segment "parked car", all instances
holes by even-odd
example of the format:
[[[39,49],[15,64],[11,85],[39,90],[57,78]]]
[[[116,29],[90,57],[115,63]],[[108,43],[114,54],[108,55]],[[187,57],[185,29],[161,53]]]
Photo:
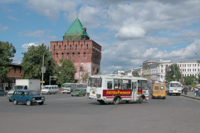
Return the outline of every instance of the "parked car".
[[[38,95],[35,90],[15,90],[12,96],[11,95],[11,99],[16,106],[19,102],[25,103],[29,106],[33,104],[31,103],[38,103],[39,105],[43,105],[45,100],[45,97],[43,96]]]
[[[6,90],[0,89],[0,96],[6,96],[7,94],[8,93],[4,91]]]
[[[81,96],[79,95],[85,96],[86,94],[86,90],[84,89],[76,89],[72,92],[71,93],[72,98],[74,96]]]

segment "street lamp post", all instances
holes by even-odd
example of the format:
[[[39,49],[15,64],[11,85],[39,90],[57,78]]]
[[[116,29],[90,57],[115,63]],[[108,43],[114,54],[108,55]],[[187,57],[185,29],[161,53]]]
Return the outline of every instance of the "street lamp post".
[[[43,54],[42,63],[42,70],[41,68],[42,76],[42,89],[43,87],[43,81],[45,68],[44,67],[44,55],[45,51]]]

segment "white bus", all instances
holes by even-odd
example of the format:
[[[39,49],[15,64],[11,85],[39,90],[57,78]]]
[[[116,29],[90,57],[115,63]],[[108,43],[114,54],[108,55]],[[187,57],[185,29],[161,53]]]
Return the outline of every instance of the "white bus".
[[[181,86],[182,86],[180,82],[176,81],[172,81],[170,82],[166,85],[167,87],[167,94],[169,95],[173,94],[180,95],[181,93],[181,88],[182,90]]]
[[[126,103],[130,102],[131,101],[137,101],[142,104],[143,100],[148,100],[149,98],[149,92],[148,88],[147,79],[139,77],[125,76],[121,76],[110,74],[112,75],[96,75],[89,77],[88,82],[86,97],[92,99],[96,99],[100,104],[109,103],[119,104],[120,101],[126,101]]]

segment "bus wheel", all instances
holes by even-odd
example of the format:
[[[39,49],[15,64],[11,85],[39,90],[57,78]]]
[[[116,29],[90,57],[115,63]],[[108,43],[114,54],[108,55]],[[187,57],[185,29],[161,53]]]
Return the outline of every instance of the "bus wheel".
[[[102,100],[97,101],[101,104],[105,104],[106,103]]]
[[[120,100],[120,98],[119,97],[115,97],[113,103],[114,101],[114,105],[115,105],[119,104]]]
[[[143,98],[141,96],[138,101],[141,105],[143,102]]]

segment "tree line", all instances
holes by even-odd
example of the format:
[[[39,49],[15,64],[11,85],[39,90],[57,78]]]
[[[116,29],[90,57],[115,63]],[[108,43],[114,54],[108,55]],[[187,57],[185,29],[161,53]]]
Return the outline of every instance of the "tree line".
[[[46,71],[44,74],[44,80],[46,84],[49,80],[51,74],[51,76],[56,76],[56,84],[60,85],[63,83],[69,82],[71,83],[75,82],[74,78],[76,71],[76,69],[73,63],[70,59],[61,59],[59,60],[61,65],[60,66],[56,63],[54,61],[51,57],[51,54],[49,50],[49,47],[43,44],[40,44],[42,45],[28,47],[28,51],[21,54],[23,54],[22,63],[21,61],[22,70],[24,71],[23,75],[22,75],[24,79],[41,79],[42,75],[41,71],[43,56],[44,54],[44,67],[46,67]],[[10,65],[16,52],[16,48],[12,45],[12,43],[0,41],[0,88],[2,88],[2,81],[7,78],[7,74],[12,67]],[[85,79],[85,76],[81,75],[83,78],[84,81],[87,77]]]

